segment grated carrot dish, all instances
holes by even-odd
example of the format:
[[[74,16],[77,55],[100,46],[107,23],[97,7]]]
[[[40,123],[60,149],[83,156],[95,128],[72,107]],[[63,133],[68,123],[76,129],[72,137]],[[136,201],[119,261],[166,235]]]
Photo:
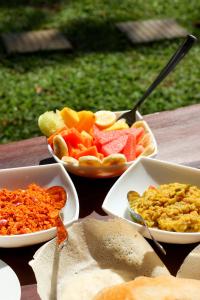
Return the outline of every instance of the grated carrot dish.
[[[66,193],[64,189],[60,186],[55,186],[48,188],[44,188],[34,183],[29,185],[26,189],[18,189],[11,191],[5,188],[0,190],[0,235],[13,235],[29,233],[36,232],[36,231],[48,229],[55,226],[59,211],[66,203]]]

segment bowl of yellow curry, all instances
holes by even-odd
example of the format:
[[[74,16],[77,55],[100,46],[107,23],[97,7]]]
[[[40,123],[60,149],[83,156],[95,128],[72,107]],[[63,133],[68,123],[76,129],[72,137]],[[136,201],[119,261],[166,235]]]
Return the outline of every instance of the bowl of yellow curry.
[[[146,238],[150,238],[148,231],[144,226],[138,223],[130,213],[129,207],[138,214],[142,216],[155,239],[161,242],[181,244],[200,242],[200,170],[193,168],[149,158],[142,157],[138,161],[125,172],[115,183],[108,193],[103,203],[102,208],[107,214],[125,219],[129,222]]]

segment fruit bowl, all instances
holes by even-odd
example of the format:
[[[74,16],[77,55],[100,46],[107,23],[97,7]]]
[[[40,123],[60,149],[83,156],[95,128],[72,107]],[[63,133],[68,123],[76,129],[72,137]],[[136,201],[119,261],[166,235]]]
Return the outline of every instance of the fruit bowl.
[[[61,163],[66,169],[68,171],[73,174],[84,177],[95,178],[104,178],[115,177],[119,176],[130,166],[136,163],[140,156],[155,157],[157,153],[157,144],[154,136],[151,130],[146,121],[144,121],[142,117],[138,111],[136,114],[136,119],[139,123],[140,120],[144,130],[148,135],[150,142],[148,149],[148,151],[144,152],[133,160],[129,161],[123,159],[124,155],[118,153],[116,154],[108,155],[106,158],[102,159],[100,163],[97,159],[87,155],[79,159],[79,164],[75,159],[75,164],[73,158],[68,158],[65,162],[65,160],[58,157],[50,144],[48,144],[48,150],[55,160],[57,162]],[[115,138],[116,144],[120,145],[120,139],[123,140],[123,137],[120,137],[116,139]],[[120,111],[118,112],[114,112],[117,118],[125,111]]]

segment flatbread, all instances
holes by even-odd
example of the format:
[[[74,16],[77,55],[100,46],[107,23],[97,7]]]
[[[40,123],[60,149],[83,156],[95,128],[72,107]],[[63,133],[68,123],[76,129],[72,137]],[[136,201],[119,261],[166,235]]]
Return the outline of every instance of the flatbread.
[[[149,244],[129,223],[122,219],[116,218],[104,221],[89,217],[84,219],[80,222],[75,223],[68,229],[69,233],[69,239],[66,246],[62,249],[59,262],[58,277],[58,291],[57,300],[91,300],[98,291],[105,287],[131,280],[138,276],[143,275],[151,277],[162,275],[169,275],[169,272]],[[53,268],[53,261],[55,246],[55,240],[52,240],[41,247],[36,253],[30,264],[35,274],[37,282],[38,292],[42,300],[50,300],[51,281]]]

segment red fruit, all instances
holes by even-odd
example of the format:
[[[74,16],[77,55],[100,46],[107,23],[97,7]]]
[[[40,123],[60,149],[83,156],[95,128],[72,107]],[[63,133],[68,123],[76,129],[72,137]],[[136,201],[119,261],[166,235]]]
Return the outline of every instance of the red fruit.
[[[144,135],[145,131],[143,127],[139,127],[135,130],[137,130],[136,135],[136,142],[138,143],[142,136]]]
[[[115,139],[108,143],[104,144],[101,148],[101,152],[106,156],[111,155],[109,154],[119,153],[123,150],[127,142],[128,136],[129,135],[125,135],[121,136],[117,139]]]
[[[131,161],[135,159],[136,157],[136,139],[135,135],[129,134],[128,137],[126,144],[122,152],[123,155],[124,153],[125,157],[126,155],[127,161]]]
[[[107,143],[112,141],[113,140],[117,139],[121,136],[127,135],[132,134],[130,135],[135,135],[137,140],[140,138],[144,131],[144,129],[140,130],[140,128],[130,128],[128,129],[117,130],[105,131],[100,131],[94,130],[95,144],[100,145],[98,144],[103,145]]]

